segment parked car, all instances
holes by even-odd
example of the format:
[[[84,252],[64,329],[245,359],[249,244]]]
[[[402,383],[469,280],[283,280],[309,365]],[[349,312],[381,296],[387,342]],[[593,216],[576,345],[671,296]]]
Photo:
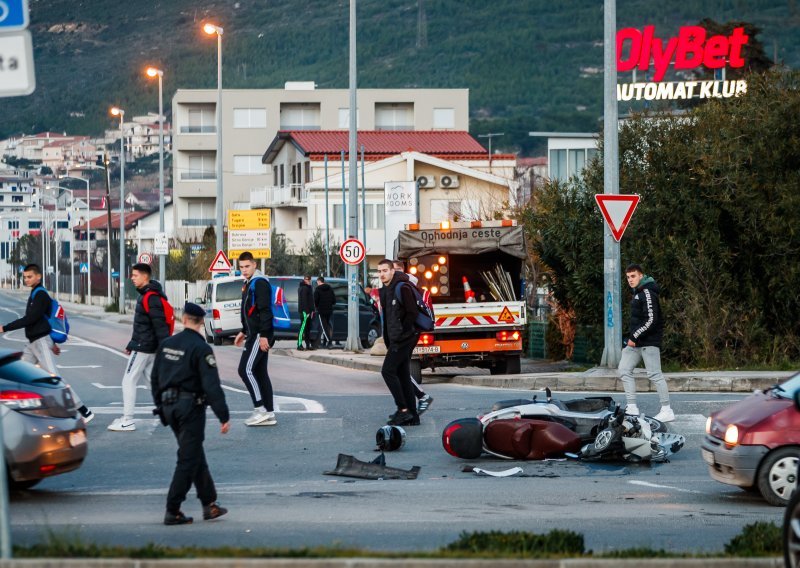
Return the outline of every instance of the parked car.
[[[800,414],[794,408],[794,396],[800,389],[800,372],[780,385],[776,385],[763,392],[757,391],[751,395],[711,415],[706,422],[706,434],[701,451],[703,460],[707,463],[712,478],[723,483],[759,491],[767,502],[776,506],[786,506],[797,484],[798,458],[800,454]]]
[[[212,342],[216,345],[221,345],[225,337],[235,336],[241,329],[240,308],[244,278],[240,276],[217,277],[207,283],[204,297],[198,300],[206,308],[207,314],[205,321],[205,332],[207,341]]]
[[[32,487],[45,478],[75,470],[83,463],[88,449],[85,423],[78,413],[70,390],[60,378],[51,375],[42,369],[20,359],[22,353],[7,349],[0,349],[0,416],[3,432],[3,448],[10,488],[23,489]]]
[[[792,495],[788,503],[784,514],[783,531],[783,539],[784,565],[789,568],[796,568],[800,567],[800,491],[795,491]],[[796,413],[800,413],[800,389],[794,393],[794,405]],[[800,474],[800,465],[796,473]]]

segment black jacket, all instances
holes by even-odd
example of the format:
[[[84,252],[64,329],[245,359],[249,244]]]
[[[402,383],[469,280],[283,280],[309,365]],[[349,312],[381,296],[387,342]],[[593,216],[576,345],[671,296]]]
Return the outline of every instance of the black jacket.
[[[155,353],[163,340],[171,335],[166,320],[161,298],[167,299],[159,282],[152,280],[136,291],[140,294],[135,310],[132,336],[126,348],[131,351],[135,351],[143,353]],[[145,311],[144,300],[145,294],[151,290],[155,292],[148,297],[148,311]]]
[[[23,317],[13,321],[3,326],[5,331],[12,331],[18,329],[24,328],[26,338],[31,342],[49,335],[51,328],[47,318],[50,314],[52,301],[49,295],[42,285],[40,284],[33,288],[27,302],[25,314]],[[38,289],[42,290],[36,294]]]
[[[245,280],[242,291],[241,314],[241,320],[243,332],[248,338],[257,335],[272,340],[274,334],[272,304],[272,287],[267,278],[261,274],[257,273],[249,280]],[[254,294],[250,293],[252,278],[257,279],[254,286]]]
[[[161,393],[168,388],[177,388],[183,393],[190,393],[204,398],[222,424],[229,421],[229,412],[221,385],[215,357],[212,349],[198,332],[187,328],[173,336],[166,338],[158,348],[151,376],[151,390],[156,407],[161,407]]]
[[[634,342],[636,347],[661,346],[663,331],[663,322],[659,299],[659,287],[651,277],[644,276],[636,289],[632,289],[633,297],[631,301],[630,334],[629,338]]]
[[[413,285],[406,274],[396,271],[393,278],[388,286],[384,286],[379,290],[380,300],[383,311],[383,336],[387,349],[391,346],[396,348],[417,343],[419,335],[415,328],[414,323],[416,318],[417,306],[411,287]],[[397,285],[401,282],[405,284],[401,287],[400,301],[397,300],[395,290]]]
[[[336,300],[335,294],[329,283],[323,283],[318,285],[313,295],[315,308],[317,312],[323,315],[332,315]]]
[[[298,312],[310,314],[314,311],[314,297],[311,285],[306,283],[305,281],[301,281],[298,288]]]

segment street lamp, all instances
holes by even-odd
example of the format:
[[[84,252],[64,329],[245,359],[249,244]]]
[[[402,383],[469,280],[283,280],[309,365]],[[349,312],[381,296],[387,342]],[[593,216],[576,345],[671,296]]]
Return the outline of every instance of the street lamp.
[[[120,143],[120,212],[119,216],[120,234],[119,286],[119,296],[118,309],[120,314],[125,314],[125,285],[125,224],[124,220],[125,186],[125,176],[124,178],[125,166],[124,131],[124,117],[125,111],[118,107],[112,107],[109,112],[114,116],[119,116],[120,122],[120,132],[121,136]]]
[[[222,46],[221,42],[224,28],[207,22],[203,27],[203,31],[209,35],[216,35],[217,39],[217,94],[216,117],[217,142],[216,165],[216,175],[217,179],[216,194],[216,243],[218,251],[223,250],[223,236],[224,214],[223,206],[222,151]]]
[[[70,301],[74,303],[74,233],[72,225],[72,219],[69,212],[74,205],[74,192],[75,190],[58,185],[53,186],[63,192],[68,192],[70,195],[70,206],[68,209],[66,206],[68,227],[70,234],[70,253],[69,257],[70,265]],[[58,197],[56,197],[56,213],[57,209]],[[56,232],[58,222],[56,214]]]
[[[153,78],[158,77],[159,97],[159,232],[164,233],[165,229],[164,210],[164,126],[163,103],[163,71],[153,67],[148,67],[145,72],[148,77]],[[166,279],[165,255],[159,255],[159,277],[163,283]]]

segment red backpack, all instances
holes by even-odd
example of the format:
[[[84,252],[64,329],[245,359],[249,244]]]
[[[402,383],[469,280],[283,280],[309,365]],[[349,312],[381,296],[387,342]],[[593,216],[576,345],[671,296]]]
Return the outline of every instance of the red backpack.
[[[163,310],[165,315],[165,319],[169,330],[169,334],[172,335],[174,331],[175,321],[174,311],[171,305],[164,296],[154,290],[150,290],[143,296],[143,303],[145,312],[149,315],[149,295],[158,295],[161,301]]]

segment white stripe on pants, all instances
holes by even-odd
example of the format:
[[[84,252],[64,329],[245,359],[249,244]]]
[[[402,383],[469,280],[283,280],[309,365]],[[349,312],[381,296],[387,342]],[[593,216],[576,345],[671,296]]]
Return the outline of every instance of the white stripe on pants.
[[[127,422],[133,420],[135,408],[137,391],[137,386],[140,379],[144,378],[149,387],[151,374],[155,358],[155,354],[132,351],[129,357],[125,373],[122,380],[123,412],[123,420]]]
[[[47,335],[29,343],[24,349],[21,360],[37,365],[44,370],[52,375],[60,376],[54,363],[52,350],[54,346],[52,339]],[[72,393],[72,397],[77,409],[84,405],[75,391],[69,386]]]

